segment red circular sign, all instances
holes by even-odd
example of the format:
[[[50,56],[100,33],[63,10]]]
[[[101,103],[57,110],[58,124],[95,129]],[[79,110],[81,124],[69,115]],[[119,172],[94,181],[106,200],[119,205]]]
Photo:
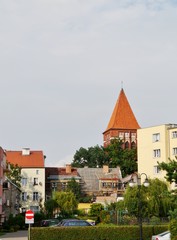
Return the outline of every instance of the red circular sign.
[[[25,214],[25,218],[27,219],[31,219],[34,218],[34,212],[30,210],[27,210]]]

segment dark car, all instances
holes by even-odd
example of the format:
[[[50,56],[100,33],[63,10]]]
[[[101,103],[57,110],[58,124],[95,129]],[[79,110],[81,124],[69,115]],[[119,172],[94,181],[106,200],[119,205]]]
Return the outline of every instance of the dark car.
[[[71,219],[65,219],[61,221],[58,225],[58,226],[62,226],[60,227],[65,226],[63,227],[68,226],[66,227],[71,226],[92,226],[92,224],[91,224],[85,220]]]
[[[45,219],[47,220],[42,220],[41,223],[41,227],[48,227],[59,224],[59,220],[57,219]]]

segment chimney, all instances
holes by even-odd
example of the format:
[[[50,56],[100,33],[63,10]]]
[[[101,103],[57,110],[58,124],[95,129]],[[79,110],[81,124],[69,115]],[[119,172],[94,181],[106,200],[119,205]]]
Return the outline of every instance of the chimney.
[[[71,172],[71,164],[66,164],[66,173],[70,174]]]
[[[103,173],[106,173],[104,174],[109,173],[109,166],[107,165],[103,165]]]
[[[25,156],[30,155],[30,148],[23,148],[22,151],[22,155]]]

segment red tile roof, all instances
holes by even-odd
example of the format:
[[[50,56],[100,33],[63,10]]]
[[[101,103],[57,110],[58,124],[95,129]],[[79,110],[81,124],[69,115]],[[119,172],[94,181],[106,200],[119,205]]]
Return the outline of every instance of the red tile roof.
[[[136,119],[128,101],[123,89],[121,89],[118,99],[115,106],[111,117],[109,123],[105,132],[109,130],[110,129],[139,129],[140,127]]]
[[[22,151],[6,151],[6,156],[7,162],[8,162],[15,165],[16,163],[19,167],[26,168],[43,168],[44,166],[44,156],[42,151],[30,151],[30,154],[28,155],[22,155]]]

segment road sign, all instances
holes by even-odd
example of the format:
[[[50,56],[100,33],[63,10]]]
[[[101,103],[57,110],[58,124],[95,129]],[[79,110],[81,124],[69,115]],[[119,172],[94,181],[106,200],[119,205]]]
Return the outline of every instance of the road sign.
[[[25,224],[31,224],[32,223],[33,225],[34,221],[34,212],[31,210],[27,210],[25,214]]]

